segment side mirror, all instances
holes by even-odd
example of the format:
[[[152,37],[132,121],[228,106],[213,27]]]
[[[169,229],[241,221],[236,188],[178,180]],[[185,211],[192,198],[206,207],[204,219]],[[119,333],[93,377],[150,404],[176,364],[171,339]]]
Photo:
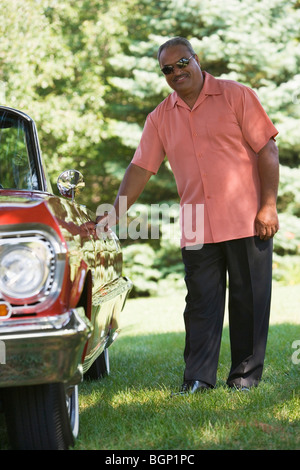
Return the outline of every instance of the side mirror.
[[[57,180],[57,186],[59,191],[61,195],[67,198],[74,200],[75,195],[79,194],[79,193],[85,186],[83,175],[79,171],[75,170],[66,170],[60,174]]]

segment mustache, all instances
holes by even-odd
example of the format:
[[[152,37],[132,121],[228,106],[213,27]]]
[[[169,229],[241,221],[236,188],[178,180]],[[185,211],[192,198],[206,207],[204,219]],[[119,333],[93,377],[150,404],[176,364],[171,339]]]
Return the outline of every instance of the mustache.
[[[175,82],[184,77],[189,77],[189,73],[185,72],[183,73],[179,74],[181,75],[177,75],[173,78],[172,82]]]

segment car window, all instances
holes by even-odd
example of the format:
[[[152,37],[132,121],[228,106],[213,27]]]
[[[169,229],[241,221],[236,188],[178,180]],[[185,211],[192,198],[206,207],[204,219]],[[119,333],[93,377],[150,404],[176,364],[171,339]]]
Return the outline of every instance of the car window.
[[[26,126],[26,122],[19,117],[11,115],[5,112],[0,114],[0,189],[8,189],[33,190],[38,189],[38,180],[34,164],[33,157],[28,146],[29,139],[28,136],[28,130]]]

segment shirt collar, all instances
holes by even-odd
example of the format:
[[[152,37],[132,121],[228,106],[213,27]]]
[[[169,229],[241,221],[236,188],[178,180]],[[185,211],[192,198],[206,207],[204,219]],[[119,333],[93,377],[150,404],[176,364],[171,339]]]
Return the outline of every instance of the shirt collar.
[[[219,80],[214,77],[210,74],[204,71],[202,71],[204,78],[204,84],[196,103],[201,99],[202,100],[204,96],[214,95],[218,95],[222,94],[222,90],[219,83]],[[168,105],[166,109],[168,110],[174,108],[177,103],[181,103],[180,104],[184,103],[183,101],[178,95],[176,91],[175,91],[170,95],[169,96],[169,101]]]

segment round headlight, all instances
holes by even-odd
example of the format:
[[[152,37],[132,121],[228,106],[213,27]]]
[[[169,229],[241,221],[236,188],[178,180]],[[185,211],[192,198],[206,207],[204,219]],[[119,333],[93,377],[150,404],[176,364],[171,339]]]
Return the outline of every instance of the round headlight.
[[[0,290],[5,296],[18,299],[32,297],[40,292],[43,287],[49,271],[47,262],[46,262],[44,250],[39,247],[36,249],[26,245],[14,245],[16,246],[11,246],[3,251],[0,256]]]

